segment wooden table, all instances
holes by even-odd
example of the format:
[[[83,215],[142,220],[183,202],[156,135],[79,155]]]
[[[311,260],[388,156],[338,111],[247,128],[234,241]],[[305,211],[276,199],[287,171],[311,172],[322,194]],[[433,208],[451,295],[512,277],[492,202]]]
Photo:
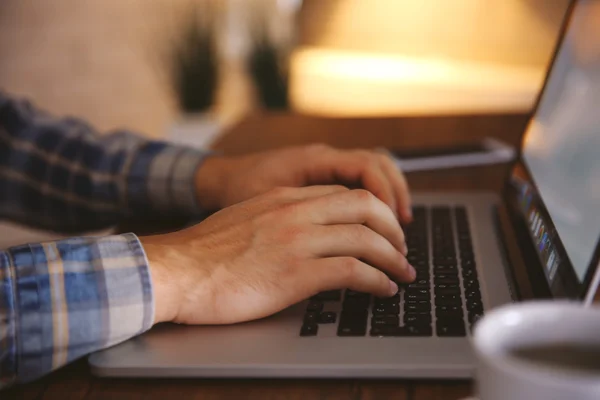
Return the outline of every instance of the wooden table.
[[[99,379],[91,376],[85,360],[81,360],[36,382],[0,393],[0,399],[163,399],[279,399],[299,400],[322,399],[353,399],[358,400],[395,399],[458,399],[472,394],[472,383],[467,381],[349,380],[251,380],[151,379]],[[495,137],[516,146],[527,121],[527,115],[508,115],[358,119],[327,119],[288,114],[260,114],[249,117],[236,126],[216,144],[216,148],[228,154],[240,154],[283,146],[316,142],[322,142],[344,148],[385,146],[399,148],[407,148],[473,141],[484,136]],[[500,191],[507,169],[506,165],[408,174],[408,181],[413,190],[422,191],[482,190]]]

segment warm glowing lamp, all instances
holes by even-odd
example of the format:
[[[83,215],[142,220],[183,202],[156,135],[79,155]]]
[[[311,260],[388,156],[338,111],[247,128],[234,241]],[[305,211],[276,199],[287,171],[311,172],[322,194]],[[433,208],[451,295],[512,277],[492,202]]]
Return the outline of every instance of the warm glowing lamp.
[[[379,115],[529,111],[535,101],[568,2],[561,0],[549,3],[538,0],[504,0],[500,2],[482,2],[478,0],[369,0],[332,0],[324,3],[317,0],[307,0],[300,21],[302,44],[292,56],[290,66],[290,94],[293,107],[300,112],[325,115]]]

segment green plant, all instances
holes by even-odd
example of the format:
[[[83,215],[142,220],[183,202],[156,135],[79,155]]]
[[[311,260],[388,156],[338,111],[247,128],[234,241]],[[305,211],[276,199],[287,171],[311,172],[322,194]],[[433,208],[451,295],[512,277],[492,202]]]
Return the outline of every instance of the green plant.
[[[172,45],[170,55],[170,72],[172,87],[179,106],[182,111],[189,113],[204,112],[212,106],[214,99],[218,81],[218,56],[216,43],[215,22],[216,18],[214,5],[209,1],[205,1],[191,5],[182,18],[181,31]]]

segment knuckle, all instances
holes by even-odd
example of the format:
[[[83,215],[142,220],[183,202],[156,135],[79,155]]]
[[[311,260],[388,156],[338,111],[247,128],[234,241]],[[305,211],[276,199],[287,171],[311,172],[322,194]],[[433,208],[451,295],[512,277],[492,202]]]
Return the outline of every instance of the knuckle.
[[[299,242],[303,241],[303,238],[305,234],[304,228],[300,226],[296,225],[290,225],[282,227],[278,230],[276,240],[277,244],[290,244]]]
[[[378,159],[374,153],[369,151],[364,150],[360,150],[358,154],[360,157],[364,165],[368,167],[374,167],[378,166]]]
[[[349,230],[349,233],[351,241],[356,243],[363,244],[367,244],[372,245],[376,240],[375,235],[372,235],[370,229],[363,225],[356,225],[353,229]]]
[[[340,278],[343,283],[348,284],[355,282],[359,274],[360,270],[360,262],[356,258],[350,257],[341,257],[338,265],[338,269],[337,274]]]
[[[292,188],[286,187],[275,187],[268,192],[268,196],[269,195],[276,198],[288,197],[290,194],[292,190]]]
[[[379,286],[383,292],[388,292],[390,278],[387,275],[380,271],[378,271],[377,274],[377,282]]]
[[[391,157],[389,155],[382,153],[374,153],[374,154],[379,161],[382,162],[387,163],[392,161]]]
[[[281,220],[286,220],[298,213],[298,207],[299,207],[297,203],[285,203],[274,207],[272,210],[275,218],[281,218]]]
[[[331,185],[332,188],[337,191],[342,192],[347,192],[351,190],[347,187],[342,185]]]
[[[369,212],[374,211],[377,206],[377,199],[373,193],[367,190],[363,189],[354,189],[353,193],[358,202],[360,207],[362,207],[364,211]]]
[[[406,235],[403,229],[400,225],[398,225],[399,229],[399,233],[402,240],[403,241],[405,240],[406,236]]]
[[[307,146],[305,148],[308,153],[320,153],[328,150],[332,147],[324,143],[315,143]]]
[[[368,204],[374,200],[374,195],[369,191],[365,189],[353,189],[352,192],[356,198],[360,201]]]

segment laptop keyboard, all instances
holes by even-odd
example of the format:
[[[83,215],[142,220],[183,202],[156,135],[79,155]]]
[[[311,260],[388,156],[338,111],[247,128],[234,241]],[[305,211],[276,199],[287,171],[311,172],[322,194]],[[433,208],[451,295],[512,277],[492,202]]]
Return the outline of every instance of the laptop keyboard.
[[[459,337],[466,336],[476,322],[483,314],[483,307],[466,211],[464,207],[430,207],[418,206],[413,209],[414,222],[404,229],[408,250],[408,261],[416,268],[417,276],[412,284],[400,284],[399,293],[390,298],[380,298],[351,290],[336,290],[320,293],[309,300],[300,332],[300,336],[317,336],[320,324],[337,324],[337,336],[418,336]],[[324,305],[331,302],[341,302],[341,312],[324,311]]]

